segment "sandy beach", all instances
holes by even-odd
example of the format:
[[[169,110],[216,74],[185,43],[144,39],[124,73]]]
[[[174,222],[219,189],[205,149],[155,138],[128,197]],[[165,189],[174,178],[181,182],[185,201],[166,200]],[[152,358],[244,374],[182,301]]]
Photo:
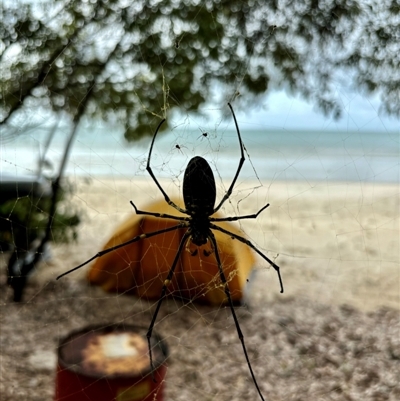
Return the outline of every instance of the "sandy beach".
[[[250,298],[260,298],[257,302],[265,302],[277,298],[293,297],[330,305],[348,304],[364,311],[371,311],[381,306],[400,308],[400,246],[399,239],[400,215],[399,186],[391,184],[351,183],[313,183],[275,182],[268,187],[255,188],[259,183],[245,181],[236,186],[236,190],[223,212],[227,215],[233,215],[254,213],[267,203],[271,205],[255,220],[242,220],[240,227],[254,243],[281,267],[286,290],[284,295],[280,295],[274,270],[259,260],[254,269],[255,280],[250,280],[248,294]],[[93,179],[89,181],[79,180],[75,182],[77,191],[73,199],[73,205],[83,212],[83,221],[79,229],[79,242],[70,246],[57,248],[51,269],[45,268],[38,279],[51,280],[63,271],[81,263],[100,250],[115,228],[134,212],[130,200],[143,209],[149,203],[162,197],[151,179],[138,177],[133,180]],[[164,179],[161,183],[171,195],[180,195],[181,187]],[[85,268],[67,278],[72,280],[83,279],[87,272]]]
[[[242,221],[240,227],[251,241],[280,267],[285,288],[285,294],[279,294],[279,284],[275,271],[258,260],[250,277],[246,291],[245,306],[236,308],[254,371],[266,400],[394,400],[400,398],[400,220],[398,184],[351,182],[293,182],[277,181],[258,188],[259,183],[240,178],[233,195],[222,211],[226,216],[253,213],[269,202],[270,206],[255,220]],[[123,322],[149,326],[155,303],[124,295],[108,294],[86,283],[87,266],[57,282],[57,275],[83,262],[100,250],[115,228],[134,212],[130,200],[142,209],[161,196],[151,179],[139,177],[132,180],[98,178],[71,180],[77,190],[69,206],[84,213],[77,244],[52,246],[52,259],[42,264],[31,278],[22,304],[10,302],[11,294],[5,283],[5,258],[2,254],[1,307],[1,349],[0,400],[51,400],[54,395],[54,384],[57,343],[60,337],[87,324]],[[218,308],[170,299],[163,304],[155,329],[166,339],[170,347],[169,366],[166,383],[166,400],[257,400],[258,396],[250,376],[229,308]],[[162,184],[170,195],[181,193],[180,181],[163,180]],[[225,189],[219,186],[219,199]]]

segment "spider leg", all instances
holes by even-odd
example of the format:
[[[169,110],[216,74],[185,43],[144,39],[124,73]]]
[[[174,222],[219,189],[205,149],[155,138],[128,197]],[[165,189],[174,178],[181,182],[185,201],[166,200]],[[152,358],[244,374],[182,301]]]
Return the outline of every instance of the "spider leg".
[[[154,367],[152,355],[151,342],[150,343],[153,329],[162,303],[165,298],[167,287],[170,285],[179,257],[188,237],[192,234],[190,229],[188,229],[183,236],[179,246],[173,262],[166,278],[163,284],[160,297],[159,297],[156,308],[146,335],[148,341],[149,355],[153,381],[155,381],[154,374]]]
[[[240,132],[236,118],[232,107],[230,103],[228,103],[228,105],[232,113],[235,124],[240,146],[241,153],[241,157],[239,163],[238,168],[235,175],[233,180],[228,190],[216,208],[215,208],[213,213],[214,213],[220,209],[220,208],[223,204],[230,196],[232,192],[234,186],[241,170],[243,164],[245,160],[244,152],[243,148],[244,148],[241,137]]]
[[[123,243],[106,249],[99,252],[95,255],[83,263],[76,267],[58,276],[55,280],[58,280],[63,277],[84,266],[89,263],[95,259],[104,255],[108,253],[140,240],[171,231],[173,231],[186,226],[186,222],[175,226],[160,230],[144,234],[141,234],[135,237],[130,240]]]
[[[259,214],[269,206],[269,204],[268,204],[263,207],[256,213],[251,215],[239,216],[232,217],[214,218],[209,218],[209,220],[214,222],[229,221],[235,221],[241,219],[250,219],[257,218]]]
[[[157,186],[164,196],[166,202],[171,206],[177,210],[184,214],[188,213],[183,209],[176,205],[169,197],[161,186],[157,179],[156,178],[150,166],[151,157],[155,140],[156,137],[161,126],[165,121],[165,119],[163,119],[158,126],[152,140],[148,157],[146,169],[150,175]]]
[[[240,236],[222,228],[222,227],[210,223],[210,228],[224,233],[227,235],[244,243],[255,251],[275,269],[278,275],[280,286],[281,288],[280,293],[284,292],[283,284],[280,273],[280,269],[278,265],[277,265],[266,256],[260,251],[248,240]]]
[[[138,209],[132,201],[130,201],[131,204],[135,210],[136,214],[139,215],[147,215],[156,217],[161,218],[167,218],[182,221],[188,221],[191,219],[188,217],[181,217],[167,214],[161,213],[152,212],[142,211]]]
[[[220,259],[216,240],[214,235],[210,229],[208,235],[213,245],[215,257],[217,262],[218,267],[221,281],[224,287],[224,290],[229,302],[229,304],[234,321],[237,331],[238,336],[240,340],[251,375],[254,383],[260,396],[261,400],[265,401],[260,390],[253,371],[251,365],[247,352],[246,345],[245,347],[244,337],[241,330],[235,311],[231,297],[229,287],[224,273],[222,267]]]

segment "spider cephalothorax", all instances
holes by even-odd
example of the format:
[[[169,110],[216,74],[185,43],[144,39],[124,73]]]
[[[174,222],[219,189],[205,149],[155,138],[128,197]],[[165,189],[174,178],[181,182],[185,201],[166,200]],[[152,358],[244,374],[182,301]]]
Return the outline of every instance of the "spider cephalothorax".
[[[156,319],[162,303],[166,296],[167,289],[171,282],[178,261],[185,244],[193,244],[200,247],[210,242],[210,250],[203,250],[207,256],[214,254],[218,266],[219,274],[228,301],[238,334],[252,378],[261,399],[264,400],[252,369],[245,345],[244,338],[236,314],[230,293],[229,286],[224,273],[218,250],[218,245],[212,230],[217,230],[245,244],[255,251],[277,271],[282,294],[283,288],[279,267],[245,238],[214,224],[223,221],[236,221],[242,219],[254,219],[270,205],[268,204],[263,207],[256,213],[250,215],[216,218],[210,217],[218,211],[231,194],[245,159],[244,154],[244,148],[235,115],[230,104],[228,103],[232,113],[238,137],[241,154],[237,170],[230,186],[220,202],[215,207],[216,195],[216,189],[214,176],[210,166],[206,160],[199,156],[193,157],[189,162],[185,172],[183,184],[183,196],[186,209],[182,209],[171,200],[158,181],[153,172],[150,165],[151,157],[155,140],[161,126],[165,120],[162,120],[156,130],[151,143],[146,169],[163,195],[166,202],[171,206],[186,216],[177,217],[173,215],[142,211],[138,209],[132,201],[130,201],[137,214],[147,215],[165,219],[170,219],[178,221],[177,225],[156,231],[139,235],[124,243],[101,251],[85,262],[57,277],[58,279],[85,265],[95,259],[115,250],[137,241],[154,236],[183,228],[188,228],[183,236],[170,269],[165,279],[160,296],[147,333],[151,368],[154,370],[150,340]],[[191,250],[191,255],[196,255],[197,250]]]

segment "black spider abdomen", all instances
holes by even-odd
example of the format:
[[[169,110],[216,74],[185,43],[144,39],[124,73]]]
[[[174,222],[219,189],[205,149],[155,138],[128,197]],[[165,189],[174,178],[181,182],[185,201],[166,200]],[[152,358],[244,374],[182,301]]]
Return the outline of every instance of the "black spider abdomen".
[[[185,171],[183,183],[183,196],[186,209],[189,214],[193,217],[194,215],[209,216],[213,213],[216,197],[216,189],[214,176],[210,166],[206,160],[200,156],[196,156],[190,160]]]

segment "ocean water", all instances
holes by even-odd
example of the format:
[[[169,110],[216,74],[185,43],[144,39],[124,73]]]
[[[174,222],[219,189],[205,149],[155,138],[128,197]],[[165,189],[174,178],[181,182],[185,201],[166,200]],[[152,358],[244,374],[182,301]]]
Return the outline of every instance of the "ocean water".
[[[240,176],[246,179],[258,178],[263,181],[281,180],[336,181],[399,182],[399,164],[400,146],[398,133],[379,132],[315,131],[292,131],[287,130],[261,131],[242,131],[246,162]],[[151,137],[136,142],[126,143],[122,130],[103,127],[92,129],[82,129],[75,138],[68,161],[65,174],[69,176],[131,178],[140,175],[147,175],[145,170]],[[200,130],[182,129],[175,129],[166,133],[159,134],[156,139],[151,162],[155,173],[162,177],[172,177],[181,179],[185,168],[191,157],[199,155],[207,159],[216,175],[223,179],[232,178],[237,168],[240,156],[240,149],[236,131],[225,129],[208,132],[205,137]],[[43,131],[32,130],[13,139],[3,138],[0,145],[1,155],[0,173],[20,176],[36,173],[39,157],[43,154],[47,133]],[[46,154],[47,166],[47,174],[54,175],[58,171],[69,129],[63,127],[55,136]]]

